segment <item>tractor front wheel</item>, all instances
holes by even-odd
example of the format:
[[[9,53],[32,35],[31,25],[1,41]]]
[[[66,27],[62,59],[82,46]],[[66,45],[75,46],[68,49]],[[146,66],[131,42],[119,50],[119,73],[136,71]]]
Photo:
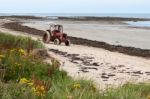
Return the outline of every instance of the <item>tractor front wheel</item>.
[[[55,45],[60,45],[61,43],[59,39],[55,39],[54,42]]]

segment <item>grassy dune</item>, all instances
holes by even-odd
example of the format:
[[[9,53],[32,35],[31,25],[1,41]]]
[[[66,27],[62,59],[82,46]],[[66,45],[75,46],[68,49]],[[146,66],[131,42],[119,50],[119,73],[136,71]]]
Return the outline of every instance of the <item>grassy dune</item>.
[[[1,79],[0,86],[0,99],[67,99],[72,98],[72,97],[76,99],[82,98],[83,99],[87,99],[87,97],[90,99],[94,98],[95,99],[99,97],[99,94],[97,90],[93,84],[89,81],[79,80],[74,80],[68,76],[66,72],[62,71],[59,70],[59,62],[53,58],[52,63],[53,64],[49,64],[42,61],[44,60],[40,58],[36,58],[31,55],[30,52],[36,48],[42,48],[43,46],[40,42],[31,40],[30,38],[27,38],[19,36],[14,36],[2,33],[0,35],[0,74]]]
[[[97,89],[95,85],[90,81],[82,80],[73,80],[71,77],[67,76],[67,73],[59,70],[59,63],[56,59],[52,59],[52,64],[45,63],[42,58],[37,58],[32,56],[31,51],[37,48],[42,48],[44,47],[41,43],[37,41],[31,40],[31,38],[24,38],[26,37],[8,35],[3,33],[0,33],[0,80],[1,78],[0,85],[0,99],[150,99],[149,94],[150,96],[150,84],[129,84],[129,83],[123,86],[113,89],[113,88],[106,89],[105,91],[101,91]]]

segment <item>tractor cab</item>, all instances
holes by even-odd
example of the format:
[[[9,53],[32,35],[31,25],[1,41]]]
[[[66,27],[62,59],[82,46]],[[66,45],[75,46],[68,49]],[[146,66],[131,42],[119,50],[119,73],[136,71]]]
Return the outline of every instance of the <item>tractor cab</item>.
[[[61,25],[50,25],[50,32],[53,33],[63,33],[63,26]]]

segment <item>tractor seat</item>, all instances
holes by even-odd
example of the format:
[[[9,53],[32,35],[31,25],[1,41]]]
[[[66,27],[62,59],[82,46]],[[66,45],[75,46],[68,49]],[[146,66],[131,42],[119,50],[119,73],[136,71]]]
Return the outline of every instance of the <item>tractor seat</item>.
[[[55,30],[52,32],[56,33],[61,32],[59,30]]]

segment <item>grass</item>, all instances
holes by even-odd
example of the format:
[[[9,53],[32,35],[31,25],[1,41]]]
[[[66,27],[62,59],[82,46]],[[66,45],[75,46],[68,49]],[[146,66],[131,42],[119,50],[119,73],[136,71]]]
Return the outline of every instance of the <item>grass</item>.
[[[15,48],[21,48],[25,49],[29,48],[29,47],[33,49],[36,48],[40,48],[44,47],[39,41],[35,41],[28,37],[16,36],[11,35],[4,33],[0,33],[0,48],[10,49]]]
[[[42,48],[44,47],[40,42],[32,40],[29,38],[19,36],[15,36],[9,35],[2,33],[0,33],[0,80],[1,78],[0,85],[0,99],[150,99],[150,84],[143,84],[145,83],[137,84],[131,84],[129,83],[124,85],[117,88],[110,88],[103,91],[98,90],[91,81],[81,80],[74,80],[70,77],[69,77],[65,71],[60,71],[59,68],[59,63],[58,61],[54,59],[52,60],[52,64],[45,63],[41,58],[36,58],[34,57],[29,53],[33,50],[37,48]]]
[[[54,59],[52,60],[52,64],[45,63],[41,58],[36,58],[31,56],[33,55],[29,53],[36,48],[42,48],[44,47],[40,42],[32,40],[29,38],[18,36],[9,35],[4,33],[0,33],[0,73],[1,75],[0,80],[1,78],[0,87],[0,99],[30,99],[72,99],[72,97],[76,99],[87,99],[87,95],[89,99],[98,99],[99,92],[97,90],[92,83],[93,82],[82,80],[74,80],[70,77],[69,77],[65,71],[60,71],[59,68],[59,63],[58,61]]]

